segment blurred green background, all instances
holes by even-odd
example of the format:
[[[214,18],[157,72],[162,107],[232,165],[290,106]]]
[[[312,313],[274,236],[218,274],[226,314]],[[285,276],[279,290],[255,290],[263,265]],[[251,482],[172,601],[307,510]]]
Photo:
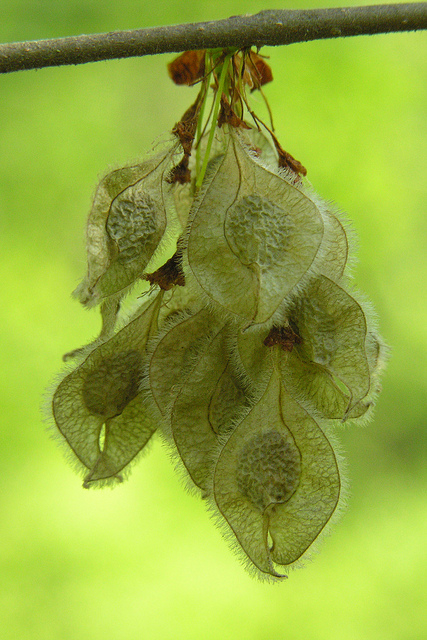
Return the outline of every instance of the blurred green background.
[[[348,509],[313,561],[279,585],[258,584],[245,573],[200,503],[186,493],[158,439],[127,482],[112,491],[85,491],[46,430],[39,409],[45,388],[53,382],[65,352],[92,339],[100,326],[97,312],[86,312],[69,296],[85,271],[84,224],[95,182],[105,170],[141,156],[158,136],[170,129],[193,100],[196,90],[172,85],[165,68],[172,55],[16,73],[0,77],[0,358],[1,412],[0,449],[0,636],[6,640],[149,639],[324,640],[415,640],[427,638],[426,312],[426,182],[427,35],[421,32],[316,42],[266,49],[276,80],[265,88],[283,147],[304,163],[313,186],[325,198],[337,202],[352,220],[360,239],[356,284],[372,299],[380,318],[381,333],[393,348],[374,422],[365,428],[343,429],[340,437],[347,455],[351,487]],[[16,41],[220,18],[272,8],[307,8],[321,5],[311,2],[273,3],[262,0],[141,2],[100,0],[2,0],[1,42]],[[261,99],[254,96],[254,109],[262,112]]]

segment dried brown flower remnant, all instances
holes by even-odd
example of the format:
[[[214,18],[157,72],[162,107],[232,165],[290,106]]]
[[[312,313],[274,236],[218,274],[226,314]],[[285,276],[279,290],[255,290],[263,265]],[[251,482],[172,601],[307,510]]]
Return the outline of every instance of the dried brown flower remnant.
[[[242,57],[240,54],[236,54],[233,58],[235,72],[236,74],[240,71],[243,82],[251,89],[251,92],[272,81],[273,77],[271,69],[268,64],[264,61],[263,57],[251,50],[243,52],[243,65],[242,62]]]
[[[167,291],[171,289],[174,285],[183,286],[185,285],[185,278],[182,269],[181,260],[176,252],[167,262],[154,272],[150,274],[146,274],[142,277],[151,283],[151,285],[157,284],[161,289]]]
[[[173,134],[178,137],[183,149],[184,153],[190,155],[191,153],[192,147],[197,126],[198,116],[200,108],[199,97],[183,115],[180,121],[176,123],[172,131]]]
[[[225,123],[226,123],[235,128],[240,127],[244,129],[251,129],[241,118],[239,118],[231,106],[224,93],[221,98],[221,106],[219,115],[218,120],[218,127],[220,127]]]
[[[263,343],[265,346],[270,347],[277,345],[280,345],[283,350],[291,352],[295,344],[301,344],[302,341],[300,336],[294,330],[289,324],[288,326],[276,327],[272,327],[268,335],[265,339]]]
[[[270,82],[273,80],[273,76],[272,71],[269,65],[264,61],[263,57],[254,52],[251,51],[248,56],[249,64],[248,62],[248,67],[251,67],[251,76],[253,83],[251,90],[251,92]]]
[[[182,184],[191,183],[191,172],[189,168],[189,155],[185,154],[184,155],[178,164],[173,167],[166,179],[167,183],[173,184],[177,183]]]
[[[180,85],[191,85],[199,79],[203,77],[205,66],[205,50],[197,50],[195,51],[187,51],[183,53],[168,64],[168,71],[169,75],[175,84]]]
[[[307,169],[297,160],[290,154],[283,149],[275,136],[273,136],[273,141],[277,152],[279,157],[279,167],[291,169],[295,173],[303,176],[307,176]]]
[[[201,93],[192,106],[185,112],[180,121],[175,124],[172,132],[179,140],[183,149],[184,154],[181,160],[171,171],[165,180],[171,184],[179,183],[184,184],[191,182],[191,172],[189,168],[189,161],[192,151],[193,144],[197,127],[198,117],[201,104],[200,99]]]
[[[288,168],[298,174],[305,176],[307,175],[307,169],[297,160],[290,154],[283,150],[279,150],[279,167],[284,168]]]

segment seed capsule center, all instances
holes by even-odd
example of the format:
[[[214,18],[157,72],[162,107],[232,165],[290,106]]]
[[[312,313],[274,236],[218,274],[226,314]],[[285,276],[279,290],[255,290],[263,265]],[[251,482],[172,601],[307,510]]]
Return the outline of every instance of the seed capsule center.
[[[83,385],[83,397],[85,405],[90,412],[108,418],[121,414],[129,402],[135,398],[138,393],[142,374],[141,355],[136,351],[124,352],[101,361],[97,368],[89,372]]]
[[[245,446],[240,455],[237,470],[237,485],[242,494],[249,499],[252,504],[262,511],[272,504],[278,504],[287,502],[293,494],[298,486],[301,474],[301,464],[299,451],[295,444],[289,441],[276,431],[272,430],[253,437]]]

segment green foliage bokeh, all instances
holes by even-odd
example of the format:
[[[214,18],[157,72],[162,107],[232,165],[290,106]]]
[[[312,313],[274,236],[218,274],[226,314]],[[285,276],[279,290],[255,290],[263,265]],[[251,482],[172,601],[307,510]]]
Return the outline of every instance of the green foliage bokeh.
[[[46,430],[39,409],[45,387],[53,382],[63,353],[89,341],[99,331],[98,313],[85,311],[69,297],[85,270],[84,225],[95,183],[105,170],[142,156],[156,139],[170,129],[191,102],[196,90],[172,85],[165,70],[171,55],[17,73],[0,76],[0,277],[2,296],[0,311],[0,378],[2,417],[0,436],[0,618],[5,640],[73,640],[77,638],[132,640],[136,638],[187,640],[227,638],[250,640],[414,640],[427,637],[426,462],[426,249],[426,34],[421,32],[324,41],[267,49],[275,80],[265,88],[281,144],[307,167],[310,181],[323,198],[334,200],[347,212],[360,239],[355,283],[371,298],[380,318],[381,333],[393,349],[373,423],[363,429],[343,429],[340,437],[347,455],[351,487],[348,510],[312,562],[278,587],[255,582],[244,572],[205,511],[203,504],[186,494],[159,440],[135,469],[130,480],[113,491],[85,491]],[[6,42],[221,18],[273,7],[264,0],[170,3],[52,0],[3,0],[0,40]],[[264,114],[261,98],[254,96],[254,109]],[[287,8],[316,7],[297,1]]]

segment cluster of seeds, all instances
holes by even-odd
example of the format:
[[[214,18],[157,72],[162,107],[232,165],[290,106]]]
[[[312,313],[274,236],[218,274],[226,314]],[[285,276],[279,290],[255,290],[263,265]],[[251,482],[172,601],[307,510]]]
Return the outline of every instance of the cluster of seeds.
[[[103,322],[101,334],[93,343],[68,355],[73,363],[54,392],[52,403],[53,420],[84,472],[84,487],[121,481],[128,467],[157,430],[175,451],[191,486],[206,500],[257,575],[278,579],[311,547],[337,510],[342,482],[331,430],[345,420],[364,421],[370,415],[378,389],[384,349],[364,302],[349,289],[347,233],[337,211],[317,197],[300,176],[299,166],[284,166],[283,156],[258,129],[247,126],[223,97],[218,127],[214,122],[201,185],[191,178],[191,147],[184,135],[198,107],[174,129],[175,138],[164,152],[147,161],[109,173],[98,186],[87,224],[88,273],[75,293],[88,308],[100,303]],[[140,279],[150,282],[150,290],[126,321],[119,310],[123,296]],[[170,257],[153,273],[150,267],[163,249]]]

